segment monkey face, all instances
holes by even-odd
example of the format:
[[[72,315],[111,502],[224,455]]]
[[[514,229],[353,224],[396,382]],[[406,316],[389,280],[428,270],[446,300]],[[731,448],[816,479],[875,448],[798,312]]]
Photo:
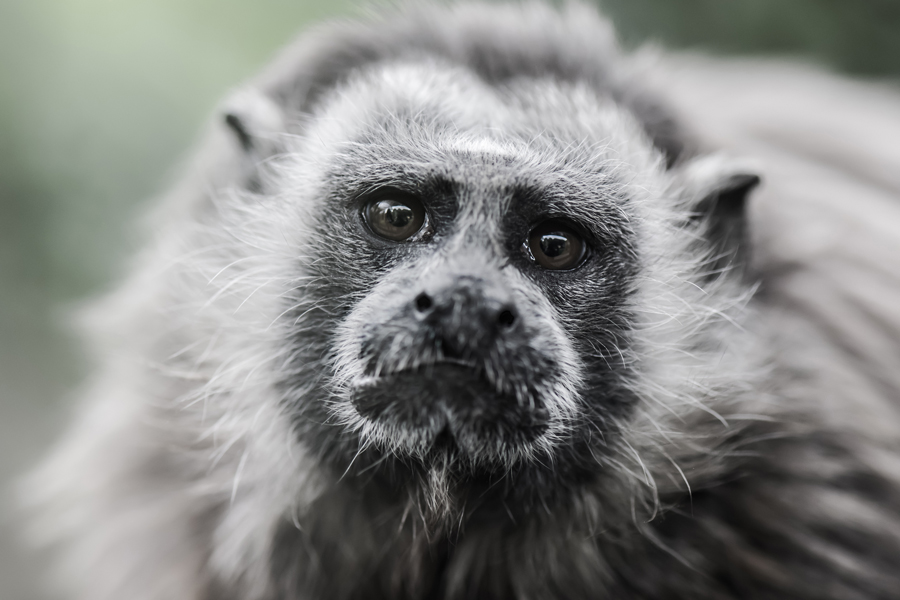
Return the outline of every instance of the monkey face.
[[[577,413],[572,374],[580,372],[581,364],[544,295],[517,270],[496,241],[494,227],[459,226],[454,219],[433,227],[448,230],[446,236],[431,235],[416,254],[402,263],[355,308],[342,327],[353,353],[353,374],[346,383],[353,411],[365,422],[364,427],[380,444],[425,456],[437,443],[451,446],[468,458],[507,461],[551,444]],[[521,243],[513,252],[524,253]]]
[[[341,441],[336,454],[352,458],[362,450],[427,462],[441,455],[473,468],[495,470],[520,464],[553,462],[556,454],[590,436],[605,435],[632,402],[625,382],[630,375],[629,306],[638,258],[632,194],[646,196],[654,181],[629,170],[642,167],[655,174],[659,161],[630,120],[586,91],[551,86],[500,91],[448,67],[425,73],[423,67],[396,65],[356,78],[326,103],[293,158],[296,170],[318,171],[309,188],[296,192],[309,197],[310,230],[303,268],[311,283],[297,291],[298,355],[318,367],[327,356],[315,419],[324,423],[322,437]],[[546,122],[541,115],[550,110],[572,117]],[[309,391],[296,410],[310,411]]]

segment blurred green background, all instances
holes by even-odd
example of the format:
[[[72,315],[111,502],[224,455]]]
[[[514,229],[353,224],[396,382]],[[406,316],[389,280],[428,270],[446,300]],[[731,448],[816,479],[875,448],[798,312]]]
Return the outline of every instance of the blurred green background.
[[[62,427],[68,414],[69,393],[87,372],[87,363],[63,325],[66,308],[109,287],[138,245],[133,221],[154,194],[163,190],[218,99],[257,68],[301,27],[326,16],[354,14],[351,1],[223,0],[0,0],[0,484],[33,463]],[[717,53],[770,53],[798,55],[856,75],[896,79],[900,74],[900,0],[604,0],[605,10],[615,19],[628,46],[651,39],[672,47],[700,48]],[[3,494],[0,536],[0,599],[40,598],[41,560],[17,550],[8,513],[9,493]]]

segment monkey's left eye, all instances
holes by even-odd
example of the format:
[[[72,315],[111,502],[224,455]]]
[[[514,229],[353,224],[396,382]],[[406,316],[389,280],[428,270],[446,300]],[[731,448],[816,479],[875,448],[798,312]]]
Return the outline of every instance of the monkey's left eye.
[[[422,229],[426,219],[426,213],[422,204],[415,198],[405,194],[398,193],[396,194],[384,194],[368,202],[364,207],[362,213],[365,221],[371,231],[381,237],[394,241],[405,241],[412,237]]]
[[[584,260],[587,252],[585,243],[580,235],[575,232],[574,228],[561,219],[550,219],[536,226],[530,233],[524,248],[529,257],[543,268],[553,270],[569,270],[578,267]]]

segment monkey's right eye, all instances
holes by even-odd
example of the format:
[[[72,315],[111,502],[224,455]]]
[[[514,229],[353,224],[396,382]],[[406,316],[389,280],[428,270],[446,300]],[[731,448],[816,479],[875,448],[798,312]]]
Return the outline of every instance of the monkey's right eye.
[[[404,241],[409,239],[421,230],[426,221],[426,213],[422,204],[416,198],[403,194],[384,194],[375,199],[369,201],[364,207],[362,213],[365,221],[371,231],[378,236],[394,241]]]

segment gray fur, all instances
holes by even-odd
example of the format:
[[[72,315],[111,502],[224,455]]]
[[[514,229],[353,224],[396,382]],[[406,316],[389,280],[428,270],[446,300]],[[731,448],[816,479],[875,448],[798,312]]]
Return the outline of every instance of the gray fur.
[[[609,26],[584,5],[461,5],[404,9],[369,21],[329,25],[306,34],[265,72],[226,102],[205,146],[155,221],[155,237],[123,286],[94,310],[87,321],[101,360],[78,421],[26,488],[37,509],[32,534],[61,548],[60,584],[73,599],[296,600],[318,598],[772,598],[813,599],[900,598],[900,283],[898,146],[876,143],[900,128],[899,95],[798,70],[619,55]],[[454,380],[440,378],[444,349],[430,342],[411,305],[419,292],[438,297],[448,289],[465,291],[465,303],[514,307],[515,326],[491,338],[450,311],[446,326],[464,364],[482,374],[476,414],[456,402]],[[393,245],[375,240],[359,219],[360,198],[385,185],[404,186],[429,199],[429,227],[413,242]],[[581,224],[593,247],[584,265],[571,272],[545,272],[528,263],[517,242],[540,215],[565,215]],[[851,115],[842,136],[807,146],[806,136],[822,112]],[[381,377],[412,372],[413,382],[375,393]],[[847,90],[860,122],[821,89]],[[758,93],[774,83],[783,101],[768,106]],[[761,172],[767,185],[745,204]]]

